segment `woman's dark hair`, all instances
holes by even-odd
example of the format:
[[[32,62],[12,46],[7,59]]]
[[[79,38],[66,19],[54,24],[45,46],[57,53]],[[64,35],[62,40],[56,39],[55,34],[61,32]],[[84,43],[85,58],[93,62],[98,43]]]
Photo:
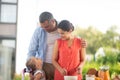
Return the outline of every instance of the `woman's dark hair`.
[[[39,17],[39,22],[42,23],[47,20],[50,21],[51,19],[55,19],[54,18],[52,14],[53,13],[47,12],[42,12]]]
[[[74,31],[74,27],[72,23],[71,23],[67,20],[63,20],[58,24],[58,28],[63,29],[61,30],[68,31],[69,33],[70,30]]]

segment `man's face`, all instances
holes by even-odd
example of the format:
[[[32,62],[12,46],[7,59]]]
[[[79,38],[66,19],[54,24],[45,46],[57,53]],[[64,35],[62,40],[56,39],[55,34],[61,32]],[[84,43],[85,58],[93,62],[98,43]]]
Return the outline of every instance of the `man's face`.
[[[46,30],[44,31],[51,32],[52,32],[56,26],[55,20],[48,20],[50,21],[47,20],[42,23],[40,23],[42,28]]]

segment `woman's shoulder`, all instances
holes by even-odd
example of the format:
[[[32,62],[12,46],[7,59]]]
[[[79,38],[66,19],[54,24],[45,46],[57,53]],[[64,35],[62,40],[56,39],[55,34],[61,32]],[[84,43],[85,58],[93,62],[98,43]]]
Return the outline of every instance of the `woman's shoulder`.
[[[65,41],[60,38],[59,38],[56,40],[58,44],[61,44]]]
[[[81,46],[82,38],[80,37],[75,37],[75,41],[74,39],[75,44],[79,46],[80,47]]]
[[[82,38],[78,36],[77,37],[76,35],[75,40],[81,41]]]
[[[60,38],[58,38],[57,41],[62,41],[62,39]]]

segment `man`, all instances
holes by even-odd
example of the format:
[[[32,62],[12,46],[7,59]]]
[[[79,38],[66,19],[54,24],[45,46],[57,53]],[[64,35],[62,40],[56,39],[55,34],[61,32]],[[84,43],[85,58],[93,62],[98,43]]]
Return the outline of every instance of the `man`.
[[[52,64],[52,56],[53,46],[56,39],[60,37],[59,36],[57,30],[57,22],[53,16],[52,13],[48,12],[45,12],[41,13],[39,17],[40,27],[37,27],[37,28],[34,33],[29,46],[28,58],[31,58],[29,57],[33,56],[37,57],[43,60],[43,70],[45,71],[46,77],[47,80],[53,80],[54,78],[54,68]],[[87,46],[85,45],[87,45],[85,40],[82,41],[82,46],[85,47]],[[29,76],[32,77],[32,75]]]

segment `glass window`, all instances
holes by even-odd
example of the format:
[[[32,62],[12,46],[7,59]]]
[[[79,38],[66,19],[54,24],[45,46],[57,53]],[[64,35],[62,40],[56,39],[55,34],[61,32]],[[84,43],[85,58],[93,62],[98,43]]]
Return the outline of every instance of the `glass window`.
[[[14,77],[13,73],[14,75],[15,65],[15,61],[14,61],[11,59],[16,57],[14,56],[15,54],[15,40],[12,40],[8,39],[10,40],[4,39],[0,39],[0,80],[13,80],[12,77],[13,75]]]
[[[15,23],[16,21],[16,5],[10,5],[2,4],[1,7],[1,22]]]
[[[9,47],[15,48],[15,40],[2,40],[1,44],[4,46]]]
[[[17,0],[2,0],[2,2],[8,2],[13,3],[17,3]]]

